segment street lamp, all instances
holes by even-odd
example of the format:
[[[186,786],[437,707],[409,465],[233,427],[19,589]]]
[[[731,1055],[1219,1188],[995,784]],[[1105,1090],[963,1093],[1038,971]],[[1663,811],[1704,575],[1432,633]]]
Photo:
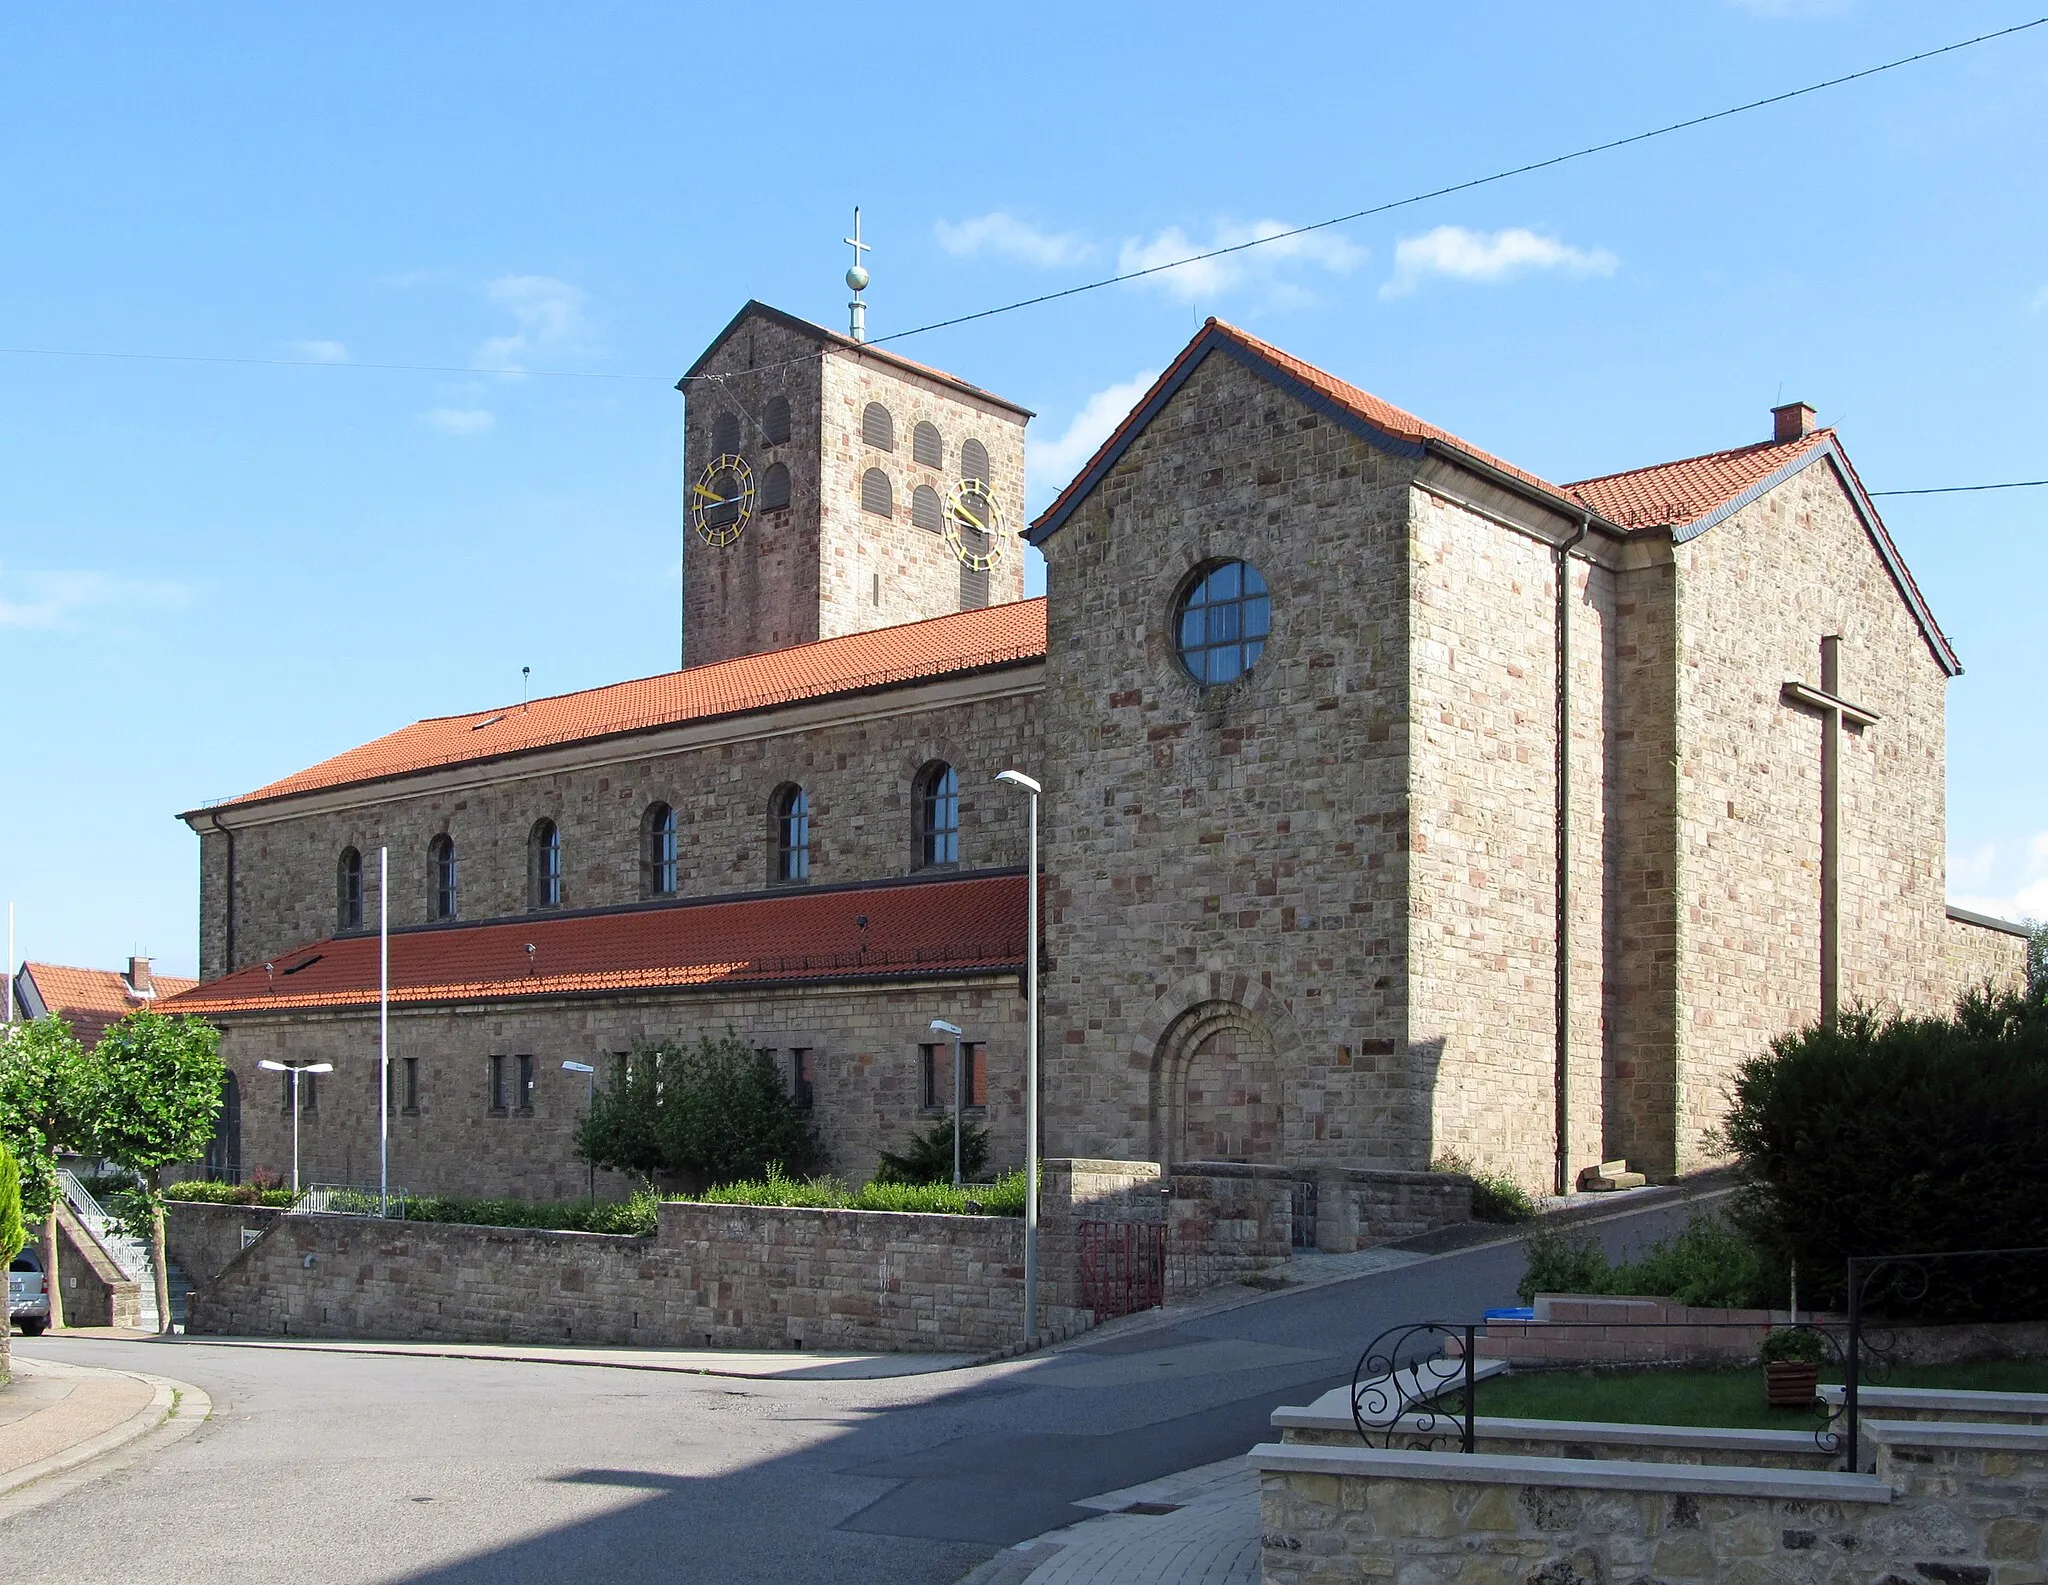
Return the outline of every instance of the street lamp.
[[[305,1073],[332,1073],[333,1063],[299,1060],[277,1061],[262,1058],[258,1064],[261,1069],[290,1073],[293,1128],[293,1158],[292,1187],[295,1203],[300,1189],[300,1163],[299,1132],[301,1075]]]
[[[1025,1282],[1025,1347],[1030,1347],[1037,1343],[1038,1143],[1038,1069],[1039,1053],[1038,980],[1038,811],[1042,785],[1018,770],[1005,770],[995,780],[1023,789],[1030,797],[1027,878],[1027,1042],[1025,1112],[1027,1191],[1026,1195]]]
[[[594,1106],[594,1079],[595,1067],[589,1064],[565,1059],[561,1064],[562,1070],[584,1074],[587,1081],[586,1124]],[[588,1199],[594,1203],[594,1156],[588,1159]]]
[[[957,1189],[963,1185],[961,1132],[964,1103],[963,1092],[962,1052],[963,1030],[947,1021],[934,1019],[929,1026],[931,1031],[951,1036],[953,1043],[954,1102],[953,1107],[953,1184]]]

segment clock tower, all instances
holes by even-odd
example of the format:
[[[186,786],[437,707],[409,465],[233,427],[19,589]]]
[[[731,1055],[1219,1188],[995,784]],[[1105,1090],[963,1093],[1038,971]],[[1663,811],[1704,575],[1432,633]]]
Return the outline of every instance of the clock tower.
[[[1023,598],[1024,434],[1031,412],[957,378],[751,301],[725,327],[677,385],[685,395],[682,665],[693,666]]]

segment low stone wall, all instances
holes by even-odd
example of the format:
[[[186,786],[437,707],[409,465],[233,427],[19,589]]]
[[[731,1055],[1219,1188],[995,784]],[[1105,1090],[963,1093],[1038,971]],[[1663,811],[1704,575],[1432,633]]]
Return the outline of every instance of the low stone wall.
[[[2048,1394],[1971,1391],[1935,1388],[1894,1388],[1864,1384],[1859,1387],[1859,1416],[1863,1419],[1942,1421],[2005,1424],[2048,1425]],[[1841,1385],[1825,1384],[1818,1389],[1821,1399],[1833,1408],[1841,1406],[1846,1392]]]
[[[1474,1346],[1481,1359],[1502,1359],[1519,1366],[1548,1366],[1755,1362],[1762,1339],[1772,1327],[1790,1323],[1789,1312],[1682,1306],[1661,1298],[1576,1295],[1537,1295],[1534,1321],[1489,1321]],[[1454,1341],[1451,1352],[1459,1352],[1462,1345]]]
[[[1664,1585],[1745,1585],[1794,1580],[1821,1585],[1901,1581],[1970,1585],[2041,1580],[2048,1561],[2048,1430],[2030,1427],[1956,1426],[1877,1422],[1868,1428],[1879,1453],[1873,1474],[1331,1448],[1261,1445],[1249,1456],[1260,1472],[1264,1585],[1314,1585],[1395,1580],[1405,1585],[1575,1585],[1652,1579]]]
[[[1324,1168],[1318,1174],[1317,1247],[1327,1253],[1350,1253],[1471,1220],[1472,1180],[1460,1174],[1355,1168]]]
[[[277,1208],[166,1200],[166,1257],[182,1271],[195,1290],[204,1290],[254,1239],[261,1236],[285,1213]]]
[[[658,1234],[651,1238],[391,1221],[328,1215],[284,1215],[192,1298],[189,1331],[206,1334],[600,1343],[676,1347],[718,1346],[986,1353],[1021,1341],[1023,1226],[1018,1219],[668,1203],[660,1207]],[[1088,1318],[1053,1301],[1050,1282],[1041,1286],[1041,1334],[1056,1337],[1084,1328]]]
[[[140,1319],[140,1284],[126,1276],[91,1231],[80,1222],[66,1204],[58,1204],[59,1270],[57,1276],[61,1294],[64,1325],[136,1328]]]

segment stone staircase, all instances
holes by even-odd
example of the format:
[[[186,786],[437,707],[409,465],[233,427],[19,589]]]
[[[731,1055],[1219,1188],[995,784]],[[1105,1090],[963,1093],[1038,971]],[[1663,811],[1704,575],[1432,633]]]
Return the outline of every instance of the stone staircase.
[[[68,1168],[59,1170],[59,1185],[73,1213],[98,1242],[126,1278],[136,1282],[138,1291],[138,1327],[151,1333],[161,1329],[151,1255],[147,1243],[128,1235]],[[173,1325],[181,1331],[185,1320],[186,1300],[192,1286],[174,1262],[168,1271]]]

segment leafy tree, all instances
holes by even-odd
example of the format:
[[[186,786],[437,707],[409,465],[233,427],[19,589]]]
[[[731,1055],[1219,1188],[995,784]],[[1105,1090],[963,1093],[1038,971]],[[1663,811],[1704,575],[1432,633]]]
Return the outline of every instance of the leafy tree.
[[[772,1163],[797,1173],[821,1164],[822,1150],[804,1115],[784,1088],[773,1062],[729,1030],[720,1039],[705,1034],[694,1047],[675,1042],[636,1047],[598,1095],[577,1134],[578,1152],[584,1159],[647,1176],[665,1173],[705,1183],[760,1178]]]
[[[171,1320],[164,1245],[163,1168],[199,1159],[213,1139],[222,1102],[225,1067],[219,1055],[219,1031],[195,1017],[172,1018],[150,1008],[129,1014],[106,1031],[88,1060],[83,1115],[95,1151],[137,1173],[148,1215],[160,1328],[169,1331]]]
[[[875,1182],[911,1185],[951,1184],[954,1165],[954,1121],[949,1115],[921,1133],[914,1133],[908,1149],[904,1153],[881,1152]],[[988,1152],[987,1130],[967,1120],[960,1130],[961,1173],[966,1182],[977,1180],[986,1163]]]
[[[0,1139],[11,1150],[19,1167],[22,1212],[41,1224],[41,1256],[50,1291],[50,1327],[63,1326],[57,1228],[57,1177],[60,1153],[84,1144],[80,1119],[86,1068],[85,1054],[66,1021],[53,1013],[10,1028],[0,1046]]]
[[[2027,964],[2027,979],[2030,997],[2038,1001],[2048,1001],[2048,921],[2031,923],[2028,943]]]
[[[0,1142],[0,1262],[10,1265],[28,1241],[22,1213],[22,1204],[18,1166],[13,1155],[4,1142]]]

